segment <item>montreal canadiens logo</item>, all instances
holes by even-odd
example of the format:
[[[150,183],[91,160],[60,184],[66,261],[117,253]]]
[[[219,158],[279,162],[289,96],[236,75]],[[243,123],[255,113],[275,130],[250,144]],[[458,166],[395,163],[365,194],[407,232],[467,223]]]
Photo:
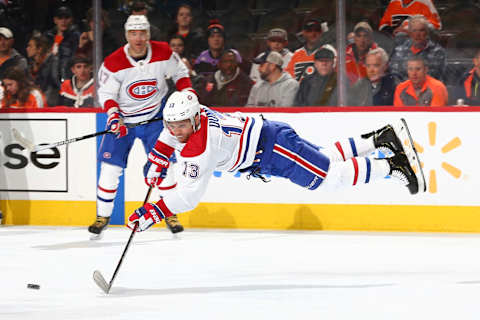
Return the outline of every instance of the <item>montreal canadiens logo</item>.
[[[150,79],[148,80],[140,80],[133,83],[127,86],[126,90],[129,97],[136,100],[144,100],[148,99],[154,95],[158,92],[157,83],[157,79]]]

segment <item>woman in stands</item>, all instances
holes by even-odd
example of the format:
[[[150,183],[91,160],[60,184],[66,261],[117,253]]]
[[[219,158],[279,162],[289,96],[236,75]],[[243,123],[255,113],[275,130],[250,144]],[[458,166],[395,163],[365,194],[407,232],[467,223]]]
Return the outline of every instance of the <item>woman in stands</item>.
[[[2,81],[4,90],[4,96],[1,102],[1,109],[12,108],[18,109],[21,108],[40,108],[47,107],[46,99],[43,93],[33,85],[33,84],[27,77],[24,71],[16,68],[12,68],[7,70]]]

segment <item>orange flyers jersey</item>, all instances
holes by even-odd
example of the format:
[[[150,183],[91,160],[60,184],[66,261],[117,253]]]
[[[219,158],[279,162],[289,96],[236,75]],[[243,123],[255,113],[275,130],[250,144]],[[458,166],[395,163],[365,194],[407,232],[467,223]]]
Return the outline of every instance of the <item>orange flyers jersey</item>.
[[[12,108],[18,109],[25,108],[42,108],[47,107],[47,104],[45,96],[41,91],[37,89],[33,89],[30,93],[28,98],[27,100],[24,104],[20,104],[18,100],[9,106],[7,107]],[[6,108],[6,102],[8,98],[9,100],[9,96],[7,93],[2,101],[2,108]]]
[[[308,66],[312,66],[314,63],[314,58],[315,50],[309,55],[304,47],[303,47],[295,51],[288,65],[285,69],[286,72],[290,73],[291,76],[298,81],[299,81],[305,70]]]
[[[379,31],[387,27],[391,27],[396,28],[407,19],[415,15],[422,15],[432,24],[435,29],[440,30],[442,27],[439,15],[431,0],[392,0],[389,4],[379,24]]]

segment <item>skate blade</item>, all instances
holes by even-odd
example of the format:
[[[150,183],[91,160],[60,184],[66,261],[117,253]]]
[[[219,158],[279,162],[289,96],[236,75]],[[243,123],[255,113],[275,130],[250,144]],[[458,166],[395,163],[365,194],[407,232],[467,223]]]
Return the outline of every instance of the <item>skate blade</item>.
[[[418,183],[418,192],[426,192],[426,182],[420,160],[407,124],[405,119],[401,118],[398,124],[393,125],[394,130],[402,144],[402,146],[412,168],[415,173]]]
[[[108,294],[110,289],[110,285],[108,284],[103,276],[100,271],[96,270],[95,270],[93,274],[93,278],[96,284],[107,294]]]

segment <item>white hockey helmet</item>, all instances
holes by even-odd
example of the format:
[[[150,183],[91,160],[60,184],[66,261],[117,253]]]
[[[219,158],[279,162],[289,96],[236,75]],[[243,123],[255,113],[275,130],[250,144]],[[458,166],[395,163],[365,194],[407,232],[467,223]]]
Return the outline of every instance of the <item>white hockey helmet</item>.
[[[163,112],[163,117],[164,121],[169,122],[181,121],[183,120],[190,119],[195,132],[197,129],[195,123],[195,116],[200,114],[200,105],[197,97],[194,93],[186,91],[177,91],[172,93],[166,102]]]
[[[142,15],[130,15],[127,19],[127,20],[124,26],[125,30],[125,36],[127,36],[128,31],[133,30],[146,30],[147,32],[148,38],[150,38],[150,24],[146,16]]]

